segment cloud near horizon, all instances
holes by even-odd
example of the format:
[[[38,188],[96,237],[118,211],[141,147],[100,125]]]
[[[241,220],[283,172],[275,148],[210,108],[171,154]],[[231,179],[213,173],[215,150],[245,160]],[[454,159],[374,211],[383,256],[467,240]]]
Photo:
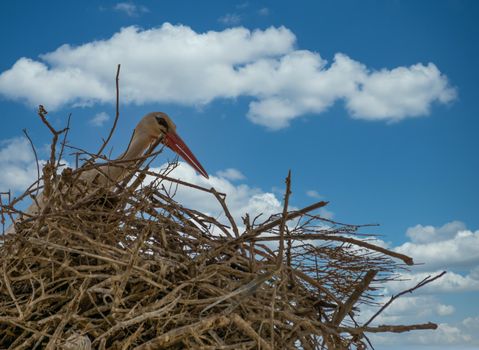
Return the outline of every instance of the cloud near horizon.
[[[330,64],[316,52],[296,49],[296,37],[292,31],[282,26],[259,30],[249,30],[243,27],[230,28],[220,31],[196,32],[188,26],[165,23],[159,27],[144,30],[134,26],[123,28],[108,39],[93,41],[78,46],[62,45],[54,51],[43,54],[37,60],[24,57],[18,59],[11,68],[0,73],[0,95],[32,105],[43,104],[53,111],[69,105],[80,106],[114,102],[113,79],[117,63],[122,63],[122,102],[127,104],[166,103],[194,106],[205,105],[217,99],[233,99],[243,96],[251,98],[247,117],[253,122],[273,130],[288,127],[291,121],[303,115],[323,113],[337,101],[343,101],[346,109],[354,119],[393,121],[428,115],[433,104],[446,104],[456,99],[456,91],[434,63],[421,63],[376,71],[342,53],[337,53]]]

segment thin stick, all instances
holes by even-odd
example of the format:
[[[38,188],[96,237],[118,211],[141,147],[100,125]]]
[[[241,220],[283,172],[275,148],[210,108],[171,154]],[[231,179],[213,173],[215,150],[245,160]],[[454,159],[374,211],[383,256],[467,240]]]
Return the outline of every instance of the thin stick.
[[[382,325],[375,327],[367,327],[365,326],[356,328],[348,327],[338,327],[339,331],[343,332],[347,332],[351,334],[360,334],[364,332],[375,333],[391,332],[396,333],[401,333],[410,331],[415,330],[433,330],[438,328],[437,324],[430,322],[422,324],[404,325]]]
[[[34,145],[29,135],[28,134],[26,129],[22,129],[23,132],[29,141],[30,144],[35,157],[37,173],[37,182],[41,181],[40,180],[40,169],[39,162],[36,150]],[[38,195],[39,187],[37,187],[36,191],[36,195]]]
[[[116,80],[116,113],[112,128],[111,129],[107,138],[103,143],[96,155],[97,157],[100,156],[110,140],[116,128],[120,113],[119,110],[119,79],[120,69],[121,65],[119,64],[117,65]]]
[[[429,276],[425,278],[420,282],[413,287],[409,289],[403,291],[396,295],[391,296],[390,300],[379,309],[362,327],[366,327],[384,310],[396,299],[403,295],[407,293],[411,293],[415,290],[422,287],[427,284],[432,282],[437,279],[441,278],[445,273],[446,275],[446,271],[443,271],[443,272],[433,277]]]
[[[320,201],[297,211],[289,212],[286,216],[285,220],[288,221],[296,218],[301,216],[306,213],[317,209],[325,206],[330,202]],[[265,224],[258,227],[252,230],[247,235],[248,237],[252,236],[253,237],[257,236],[263,232],[267,231],[279,225],[283,219],[282,217],[278,219]]]
[[[228,219],[231,225],[231,226],[236,238],[240,237],[239,236],[239,231],[235,221],[232,216],[223,198],[221,198],[220,193],[219,193],[213,188],[211,188],[211,191],[214,195],[222,207],[224,212]]]
[[[63,155],[65,146],[70,128],[71,117],[72,115],[73,114],[69,113],[67,121],[66,131],[65,132],[63,140],[61,143],[61,147],[58,158],[56,167],[58,168],[60,165],[61,159]]]
[[[231,322],[230,319],[225,316],[220,315],[216,315],[211,317],[203,319],[193,324],[177,328],[167,332],[141,345],[134,348],[134,350],[151,350],[155,349],[166,348],[173,345],[177,342],[182,338],[184,334],[193,333],[201,334],[206,331],[210,329],[219,328],[223,327],[227,325]]]
[[[291,170],[289,170],[288,175],[285,181],[286,185],[286,189],[284,199],[284,203],[283,210],[279,227],[279,234],[280,238],[279,243],[277,266],[279,268],[282,264],[284,252],[284,238],[285,224],[287,220],[288,212],[289,197],[291,193],[290,186],[291,188]]]
[[[51,146],[50,163],[52,167],[55,165],[56,151],[56,147],[58,139],[58,136],[68,130],[66,128],[58,131],[51,125],[46,118],[46,116],[48,113],[45,109],[43,105],[39,105],[38,111],[37,113],[41,119],[42,121],[47,127],[53,135],[53,140],[52,138]]]
[[[378,271],[374,270],[369,270],[366,274],[362,281],[357,286],[346,302],[338,307],[332,321],[333,324],[338,325],[341,323],[344,318],[351,310],[354,305],[358,301],[360,297],[366,290],[376,275]]]

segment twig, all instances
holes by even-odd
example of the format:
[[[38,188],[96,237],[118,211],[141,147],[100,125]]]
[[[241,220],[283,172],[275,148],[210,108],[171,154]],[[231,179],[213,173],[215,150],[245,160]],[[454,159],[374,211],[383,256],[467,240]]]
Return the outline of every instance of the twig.
[[[56,147],[58,139],[59,138],[57,137],[69,129],[65,128],[57,131],[48,121],[46,118],[46,116],[48,113],[45,109],[43,105],[39,105],[38,111],[37,115],[38,114],[42,121],[47,127],[53,135],[53,138],[51,143],[51,147],[50,162],[51,166],[54,166],[55,162],[56,154]]]
[[[284,252],[284,247],[285,225],[287,220],[288,212],[289,197],[291,193],[291,170],[289,170],[288,175],[285,179],[286,187],[284,198],[284,203],[283,210],[279,227],[279,237],[280,235],[279,245],[277,265],[278,269],[282,265]]]
[[[34,154],[37,172],[37,182],[41,181],[40,180],[40,170],[39,161],[35,147],[29,135],[28,134],[26,129],[23,129],[23,132],[29,141],[30,144],[33,152]],[[39,188],[37,186],[36,193],[36,197],[38,194]]]
[[[225,202],[225,201],[220,195],[214,188],[211,188],[210,190],[216,198],[220,204],[223,209],[223,210],[231,225],[231,226],[236,238],[239,238],[239,231],[235,221],[230,212]]]
[[[108,137],[104,141],[98,152],[96,154],[97,157],[100,156],[110,140],[116,128],[120,113],[119,110],[119,79],[120,69],[121,65],[119,64],[117,65],[116,80],[116,113],[112,128],[110,130]]]
[[[343,332],[347,332],[351,334],[360,334],[364,332],[373,333],[381,333],[386,332],[401,333],[410,331],[415,330],[433,330],[438,328],[437,324],[430,322],[424,324],[402,325],[380,325],[376,327],[368,327],[364,326],[356,328],[346,327],[339,327],[339,330]]]
[[[182,338],[183,334],[188,333],[194,333],[201,334],[207,330],[216,328],[220,328],[225,326],[230,323],[230,319],[225,316],[220,315],[217,315],[207,318],[193,324],[175,329],[166,333],[147,342],[142,345],[135,347],[134,350],[150,350],[162,348],[166,348],[178,342]]]
[[[327,205],[330,202],[320,201],[297,211],[289,212],[284,220],[288,221],[294,219],[314,210],[318,209]],[[250,237],[254,237],[275,227],[279,225],[283,219],[283,216],[281,218],[262,225],[252,230],[247,236]]]
[[[362,281],[358,284],[345,303],[337,308],[332,323],[336,325],[339,325],[347,314],[348,314],[359,299],[361,295],[365,292],[376,275],[378,271],[374,270],[369,270],[366,274]]]
[[[56,167],[58,168],[60,167],[60,163],[63,156],[65,146],[70,128],[71,117],[72,115],[70,112],[67,119],[67,125],[65,129],[66,129],[63,140],[61,143],[61,148],[59,153]]]
[[[420,282],[413,287],[409,289],[403,291],[398,294],[391,296],[390,300],[379,309],[362,327],[366,327],[384,310],[396,299],[403,295],[407,293],[411,293],[415,290],[422,287],[427,284],[432,282],[437,279],[441,278],[445,273],[446,275],[446,271],[444,271],[434,277],[428,276],[425,278]]]

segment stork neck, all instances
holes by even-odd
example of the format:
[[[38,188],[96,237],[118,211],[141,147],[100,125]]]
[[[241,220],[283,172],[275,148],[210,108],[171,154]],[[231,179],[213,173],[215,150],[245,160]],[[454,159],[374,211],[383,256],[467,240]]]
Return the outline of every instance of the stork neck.
[[[135,130],[130,143],[126,152],[118,159],[125,160],[135,159],[143,155],[143,154],[149,146],[151,142],[151,138],[147,135],[136,130]]]

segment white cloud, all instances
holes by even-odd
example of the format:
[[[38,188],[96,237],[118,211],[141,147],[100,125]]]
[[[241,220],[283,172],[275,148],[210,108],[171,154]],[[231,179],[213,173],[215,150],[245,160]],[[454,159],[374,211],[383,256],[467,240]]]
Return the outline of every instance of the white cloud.
[[[26,58],[20,58],[11,69],[0,74],[0,93],[9,98],[23,100],[32,105],[44,104],[51,110],[55,110],[66,104],[88,105],[95,101],[108,101],[110,97],[111,93],[105,84],[98,80],[94,75],[79,68],[70,67],[65,69],[50,69],[43,63]]]
[[[425,263],[423,267],[428,269],[443,268],[464,267],[471,268],[479,265],[479,234],[479,230],[474,232],[466,229],[462,223],[458,222],[453,222],[440,228],[433,228],[430,226],[417,226],[409,229],[407,234],[413,239],[413,242],[407,242],[396,248],[395,251],[414,257],[415,261]]]
[[[9,69],[0,74],[0,93],[10,99],[21,100],[33,105],[44,104],[51,110],[72,104],[85,105],[96,103],[113,103],[115,99],[111,86],[117,63],[122,63],[122,103],[138,104],[167,102],[188,105],[203,105],[219,98],[234,98],[245,96],[252,98],[247,115],[252,122],[274,129],[287,127],[292,120],[308,113],[320,114],[339,100],[344,101],[347,109],[354,118],[394,121],[428,114],[434,103],[445,104],[455,99],[455,91],[444,76],[433,63],[373,71],[343,54],[336,54],[330,65],[318,53],[295,48],[296,37],[289,29],[282,27],[251,31],[242,27],[198,33],[186,26],[166,23],[159,27],[145,30],[130,26],[122,29],[109,39],[94,41],[75,47],[64,45],[53,51],[40,56],[39,61],[22,57]]]
[[[455,99],[456,95],[455,90],[449,88],[447,79],[440,72],[434,64],[430,63],[426,65],[416,64],[410,67],[400,67],[390,70],[384,70],[370,73],[359,83],[358,90],[347,99],[347,107],[356,119],[397,121],[409,117],[415,117],[429,114],[432,100],[445,104]]]
[[[241,21],[241,16],[238,14],[232,13],[228,13],[218,19],[218,21],[226,25],[238,25]]]
[[[249,118],[255,122],[273,128],[281,128],[287,126],[291,120],[305,113],[322,113],[339,99],[344,100],[348,109],[355,119],[396,121],[407,118],[427,115],[433,102],[446,103],[455,99],[455,90],[449,87],[446,77],[442,75],[434,64],[423,65],[419,64],[409,67],[400,67],[390,71],[385,69],[379,72],[371,72],[362,64],[342,54],[336,54],[333,62],[329,68],[319,54],[308,51],[295,51],[285,55],[265,68],[261,67],[262,75],[269,70],[266,79],[271,79],[271,85],[275,87],[270,95],[250,105]],[[253,65],[247,68],[256,69]]]
[[[148,8],[142,5],[137,5],[131,2],[119,2],[121,3],[117,3],[114,7],[114,11],[115,10],[122,12],[131,17],[138,17],[141,13],[145,13],[149,12]]]
[[[455,236],[458,231],[466,230],[465,224],[459,221],[451,221],[453,222],[447,223],[440,227],[435,227],[431,225],[424,226],[422,225],[418,225],[411,227],[407,229],[406,234],[414,243],[423,243],[434,242],[438,240],[443,240],[451,238]]]
[[[0,141],[0,192],[11,190],[15,192],[24,190],[33,183],[37,176],[37,170],[34,155],[30,145],[27,139],[22,137],[21,137]]]
[[[99,112],[101,113],[97,113],[92,119],[90,119],[89,123],[94,126],[99,127],[103,126],[110,118],[110,117],[107,113],[103,112]]]
[[[470,291],[479,291],[479,249],[479,230],[474,232],[466,228],[465,224],[459,221],[452,221],[440,227],[417,225],[407,229],[406,235],[412,240],[392,249],[395,251],[413,257],[415,262],[420,264],[413,267],[410,272],[400,274],[402,278],[409,282],[387,282],[387,292],[394,294],[414,286],[428,276],[439,274],[443,270],[448,271],[443,277],[417,290],[416,293],[458,293]]]
[[[437,314],[441,316],[445,316],[452,315],[455,311],[455,307],[451,305],[439,304],[436,309]]]
[[[206,179],[194,171],[190,166],[183,162],[179,162],[178,165],[168,176],[180,179],[184,181],[208,188],[214,187],[218,192],[227,193],[226,202],[230,210],[238,225],[242,225],[241,217],[248,213],[252,219],[257,215],[262,214],[262,217],[265,221],[270,215],[278,213],[282,211],[282,205],[280,201],[273,193],[265,192],[258,188],[251,187],[245,184],[234,185],[226,177],[210,175],[210,179]],[[187,207],[191,207],[202,212],[207,213],[215,217],[223,213],[221,206],[213,195],[208,193],[194,190],[180,185],[177,189],[174,199]],[[160,172],[163,167],[152,169],[152,171]],[[147,183],[153,180],[153,177],[149,177],[145,180]],[[226,223],[224,214],[219,220]]]
[[[237,180],[241,180],[245,179],[245,177],[238,169],[232,168],[227,168],[229,169],[222,170],[217,172],[217,175],[220,177],[233,181]]]

